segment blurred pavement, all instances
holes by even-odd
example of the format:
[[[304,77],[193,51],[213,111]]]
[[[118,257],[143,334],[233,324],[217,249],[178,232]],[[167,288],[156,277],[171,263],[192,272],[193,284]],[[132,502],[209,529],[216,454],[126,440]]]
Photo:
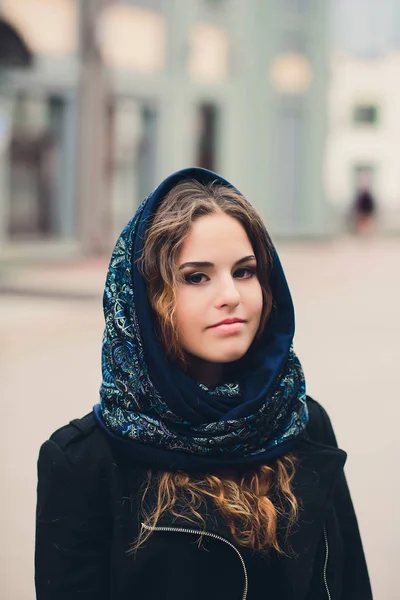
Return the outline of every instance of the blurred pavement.
[[[278,244],[278,248],[294,299],[297,317],[296,350],[303,363],[310,393],[326,407],[334,424],[339,443],[349,454],[346,469],[362,532],[376,600],[392,600],[397,594],[397,558],[399,554],[399,510],[400,476],[398,466],[400,447],[398,428],[400,413],[398,377],[399,370],[400,240],[356,239],[349,238],[326,243],[294,244]],[[3,577],[0,595],[8,600],[29,600],[33,598],[33,559],[36,462],[40,444],[58,427],[88,412],[97,401],[100,381],[100,348],[103,326],[101,298],[107,267],[107,260],[94,259],[3,269],[0,273],[0,369],[2,385],[3,430],[1,444],[4,495],[2,505],[1,529],[2,537],[1,560],[7,579]]]
[[[89,259],[78,259],[66,261],[45,262],[41,261],[34,264],[0,265],[0,295],[52,298],[56,299],[69,298],[73,300],[95,299],[101,296],[108,266],[108,260],[103,258],[93,258]]]

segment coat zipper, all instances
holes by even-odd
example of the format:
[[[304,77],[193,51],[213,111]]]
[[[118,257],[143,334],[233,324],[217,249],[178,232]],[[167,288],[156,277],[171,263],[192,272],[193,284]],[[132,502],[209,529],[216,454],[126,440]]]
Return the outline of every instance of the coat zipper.
[[[241,562],[243,570],[244,578],[244,588],[243,593],[242,600],[246,600],[248,592],[248,578],[246,566],[243,557],[239,551],[232,543],[221,536],[211,532],[195,530],[193,529],[180,528],[160,526],[150,526],[142,522],[142,528],[152,531],[158,531],[171,532],[186,533],[194,535],[205,536],[219,540],[223,542],[229,546],[235,551]]]
[[[329,549],[327,532],[326,525],[324,525],[324,530],[325,552],[325,558],[323,574],[324,582],[325,587],[328,599],[329,600],[331,600],[331,596],[327,580],[327,569],[329,554]]]

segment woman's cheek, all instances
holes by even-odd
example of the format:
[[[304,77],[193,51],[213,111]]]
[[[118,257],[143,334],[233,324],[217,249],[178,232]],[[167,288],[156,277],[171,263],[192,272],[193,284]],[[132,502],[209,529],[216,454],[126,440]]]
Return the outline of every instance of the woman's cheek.
[[[259,312],[261,317],[261,315],[263,304],[262,288],[257,278],[254,281],[254,289],[252,290],[254,310]]]
[[[195,325],[201,313],[201,308],[198,301],[198,294],[195,294],[190,286],[186,286],[177,292],[176,309],[176,317],[178,329],[185,335],[195,329]]]

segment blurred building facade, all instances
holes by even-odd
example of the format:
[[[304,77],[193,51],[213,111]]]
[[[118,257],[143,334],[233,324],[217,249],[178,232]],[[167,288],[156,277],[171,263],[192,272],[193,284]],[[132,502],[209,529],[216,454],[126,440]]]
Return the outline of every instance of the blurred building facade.
[[[327,140],[326,171],[326,187],[329,198],[339,218],[344,221],[349,213],[359,190],[363,188],[371,192],[376,205],[380,231],[387,232],[400,233],[400,172],[399,163],[400,115],[398,108],[400,104],[400,52],[392,52],[373,57],[362,57],[336,53],[332,58],[332,75],[329,99],[329,132]]]
[[[384,233],[400,233],[400,173],[397,148],[400,131],[400,118],[398,109],[400,98],[400,3],[396,0],[330,0],[328,33],[331,39],[330,68],[331,74],[328,107],[328,130],[325,175],[327,197],[338,223],[345,224],[360,189],[369,189],[375,201],[377,211],[379,230]]]
[[[0,18],[14,29],[34,56],[30,66],[0,65],[0,241],[3,247],[38,240],[72,241],[80,251],[89,253],[106,251],[145,195],[166,175],[185,166],[197,165],[215,170],[233,182],[255,204],[276,236],[323,236],[329,229],[329,213],[323,190],[322,173],[326,127],[327,63],[326,0],[127,0],[0,0]]]

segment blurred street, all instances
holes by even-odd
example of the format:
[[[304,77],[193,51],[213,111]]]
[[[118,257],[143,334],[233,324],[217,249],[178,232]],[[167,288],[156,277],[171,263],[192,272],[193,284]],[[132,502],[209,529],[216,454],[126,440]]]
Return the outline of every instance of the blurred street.
[[[322,403],[330,413],[340,445],[349,455],[346,469],[358,515],[374,589],[379,591],[378,600],[393,599],[397,576],[398,537],[392,533],[399,527],[398,502],[400,487],[397,444],[400,409],[398,398],[398,356],[400,289],[399,269],[400,239],[352,239],[348,238],[331,242],[303,244],[277,244],[292,292],[297,313],[296,350],[303,363],[308,384],[308,392]],[[1,561],[8,576],[2,596],[10,600],[27,600],[33,598],[33,553],[36,467],[39,445],[58,427],[88,412],[97,401],[100,381],[100,347],[103,325],[101,299],[107,264],[105,260],[92,260],[14,268],[3,271],[0,280],[0,356],[3,405],[3,429],[1,439],[1,455],[8,458],[4,463]]]

